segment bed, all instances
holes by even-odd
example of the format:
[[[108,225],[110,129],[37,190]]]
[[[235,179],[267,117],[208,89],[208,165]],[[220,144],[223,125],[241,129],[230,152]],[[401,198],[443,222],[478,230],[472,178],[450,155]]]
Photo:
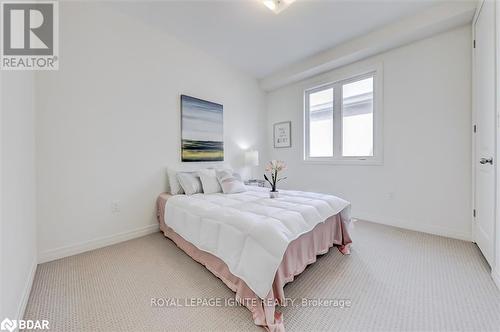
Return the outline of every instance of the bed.
[[[161,231],[181,249],[223,281],[235,294],[236,300],[245,306],[251,311],[254,323],[270,331],[285,331],[282,314],[276,308],[276,304],[282,304],[285,299],[283,288],[308,266],[316,261],[316,256],[327,253],[330,247],[336,246],[342,254],[349,254],[351,239],[349,235],[350,215],[350,203],[335,196],[297,191],[280,191],[280,198],[269,199],[268,189],[249,186],[247,191],[236,194],[217,194],[172,195],[164,193],[157,198],[157,215]]]

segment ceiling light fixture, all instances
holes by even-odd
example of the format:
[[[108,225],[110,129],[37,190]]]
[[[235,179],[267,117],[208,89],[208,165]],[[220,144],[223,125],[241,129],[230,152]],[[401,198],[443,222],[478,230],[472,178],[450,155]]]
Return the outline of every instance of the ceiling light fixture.
[[[261,0],[264,5],[271,10],[276,14],[278,14],[285,9],[296,0]]]

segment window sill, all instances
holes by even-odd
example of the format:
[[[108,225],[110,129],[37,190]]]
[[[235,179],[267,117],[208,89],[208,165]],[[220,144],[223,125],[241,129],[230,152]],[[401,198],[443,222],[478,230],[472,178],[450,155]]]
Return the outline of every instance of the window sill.
[[[330,165],[343,165],[376,166],[380,166],[384,165],[383,160],[377,159],[368,159],[364,160],[360,159],[322,159],[308,158],[303,160],[303,163],[307,164]]]

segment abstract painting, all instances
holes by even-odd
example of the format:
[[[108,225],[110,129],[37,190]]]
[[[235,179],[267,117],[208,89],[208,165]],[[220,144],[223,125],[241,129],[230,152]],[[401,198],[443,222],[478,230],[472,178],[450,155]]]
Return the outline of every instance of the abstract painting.
[[[181,95],[181,107],[182,117],[181,121],[182,135],[182,151],[181,153],[183,162],[224,161],[223,132],[223,106],[219,104],[184,95]]]

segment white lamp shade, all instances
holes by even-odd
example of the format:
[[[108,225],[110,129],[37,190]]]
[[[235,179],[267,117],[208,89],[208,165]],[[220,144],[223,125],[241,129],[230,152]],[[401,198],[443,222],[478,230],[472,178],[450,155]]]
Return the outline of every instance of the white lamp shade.
[[[251,150],[245,152],[245,164],[248,166],[258,166],[259,164],[259,154],[257,150]]]

